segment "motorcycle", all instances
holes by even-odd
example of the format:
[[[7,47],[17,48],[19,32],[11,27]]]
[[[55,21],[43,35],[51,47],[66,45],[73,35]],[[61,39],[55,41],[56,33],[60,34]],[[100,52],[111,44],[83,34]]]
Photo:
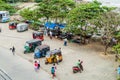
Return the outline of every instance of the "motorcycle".
[[[77,66],[73,66],[72,69],[73,69],[73,73],[75,73],[80,72],[81,74],[81,69]]]
[[[81,61],[80,65],[79,63],[79,68],[78,66],[74,66],[72,67],[73,71],[73,73],[81,72],[80,73],[83,71],[83,66],[82,65],[83,61]]]

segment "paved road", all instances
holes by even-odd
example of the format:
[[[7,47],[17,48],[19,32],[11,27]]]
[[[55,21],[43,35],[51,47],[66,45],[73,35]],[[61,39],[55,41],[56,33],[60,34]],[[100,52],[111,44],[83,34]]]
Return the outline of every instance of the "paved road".
[[[45,37],[45,41],[44,39],[43,44],[47,44],[50,45],[51,50],[56,48],[57,50],[60,46],[62,48],[63,60],[58,66],[57,64],[57,72],[56,70],[57,78],[60,80],[80,80],[78,79],[85,80],[116,80],[115,73],[115,69],[114,60],[112,56],[112,55],[105,56],[99,52],[104,50],[98,50],[100,49],[100,45],[95,43],[95,45],[79,45],[71,43],[68,43],[68,46],[63,46],[63,41],[56,39],[50,40],[46,35]],[[28,62],[29,61],[33,61],[33,54],[23,54],[24,47],[25,41],[32,39],[32,30],[27,30],[29,31],[19,33],[15,30],[9,30],[8,27],[8,23],[1,23],[0,25],[2,28],[2,33],[0,33],[0,46],[4,48],[9,49],[13,44],[16,48],[16,55],[19,55],[18,57],[14,57],[9,51],[10,50],[5,50],[10,54],[8,55],[3,54],[2,55],[0,51],[0,59],[6,61],[7,60],[6,64],[7,63],[12,64],[9,61],[12,59],[17,60],[16,63],[21,62],[17,65],[21,66],[19,67],[16,65],[17,66],[15,69],[17,68],[18,69],[22,67],[23,67],[23,65],[26,65],[25,70],[24,68],[23,70],[20,69],[21,72],[19,74],[13,75],[10,74],[15,72],[13,70],[14,65],[13,67],[10,66],[8,70],[6,70],[4,71],[8,73],[8,75],[12,76],[13,79],[15,75],[19,77],[24,76],[22,73],[23,71],[26,71],[26,73],[34,72],[33,67],[33,65]],[[84,67],[84,72],[80,74],[79,73],[75,74],[72,73],[72,66],[76,63],[78,59],[80,59],[84,61],[83,65]],[[40,61],[42,69],[46,71],[47,73],[44,75],[50,74],[50,67],[52,66],[51,64],[47,65],[45,65],[45,58],[41,58]],[[2,56],[1,55],[7,56],[5,57],[7,58],[8,56],[11,58],[9,59],[4,60]],[[29,77],[33,76],[33,78],[36,76],[38,77],[38,74],[36,75],[36,73],[32,73],[33,75],[29,74],[32,75]],[[29,60],[27,62],[26,60],[22,60],[19,56]],[[39,77],[41,78],[44,77],[41,72],[39,74],[40,74]],[[33,80],[35,79],[30,78],[32,79],[26,79],[27,80]],[[12,70],[10,70],[12,72],[7,72],[12,68]],[[6,65],[2,65],[3,67],[5,66],[6,68]],[[29,63],[29,65],[28,65],[25,64]],[[17,80],[19,79],[15,79],[13,80]],[[30,71],[31,69],[33,71]],[[23,80],[25,80],[24,79],[20,79]],[[2,52],[4,51],[3,49]],[[15,73],[17,72],[16,70]],[[28,70],[29,68],[30,70]],[[42,75],[42,77],[40,76]],[[27,78],[27,76],[25,77]],[[48,78],[47,80],[49,80]]]
[[[16,55],[15,56],[11,55],[13,54],[8,50],[0,47],[0,80],[5,80],[5,79],[7,80],[51,80],[51,76],[47,73],[41,69],[41,70],[38,71],[40,72],[35,72],[32,64],[26,60]],[[11,79],[8,78],[9,75],[10,78],[11,76]],[[8,76],[7,77],[6,75],[7,74]]]
[[[57,72],[56,70],[57,78],[60,80],[116,80],[115,73],[115,68],[113,56],[105,56],[100,52],[104,50],[98,50],[100,49],[99,47],[100,45],[95,43],[95,46],[91,45],[86,45],[86,46],[69,43],[67,47],[63,46],[63,41],[61,41],[57,39],[50,40],[49,38],[45,36],[45,41],[44,39],[43,44],[47,44],[50,45],[51,50],[56,48],[57,50],[60,46],[62,48],[63,60],[58,66],[57,64]],[[41,58],[40,60],[42,67],[47,73],[46,73],[43,71],[39,73],[35,73],[33,69],[33,65],[28,62],[29,61],[31,61],[33,61],[33,54],[23,54],[24,47],[23,49],[23,47],[26,41],[32,39],[32,33],[33,31],[29,29],[28,31],[19,33],[15,30],[9,30],[8,27],[8,23],[0,23],[0,27],[2,27],[2,33],[0,33],[0,46],[2,46],[4,48],[9,49],[10,47],[14,45],[16,48],[16,54],[20,56],[14,57],[16,56],[11,55],[11,53],[7,49],[5,52],[9,53],[9,55],[1,54],[1,52],[0,53],[0,63],[2,59],[7,63],[9,62],[10,66],[9,68],[5,68],[5,67],[9,67],[6,65],[2,65],[4,69],[3,70],[15,80],[23,80],[25,79],[21,79],[21,78],[25,76],[26,79],[25,80],[38,80],[38,77],[40,77],[39,80],[43,80],[45,80],[41,77],[46,78],[44,77],[48,75],[48,79],[44,79],[47,80],[49,80],[49,76],[48,73],[50,73],[50,67],[52,66],[51,64],[47,65],[44,64],[45,58]],[[74,74],[72,72],[72,66],[76,63],[78,59],[80,59],[84,61],[83,65],[85,70],[84,71],[83,73],[79,74],[80,73]],[[11,61],[12,58],[13,62],[17,63],[16,65],[12,65],[10,64],[13,63],[8,61]],[[29,77],[24,75],[23,72],[25,72],[29,74]],[[1,58],[2,56],[1,55],[7,56],[6,57],[5,59]],[[8,55],[11,59],[7,59]],[[23,58],[27,59],[28,61],[22,59]],[[1,68],[1,62],[0,64],[0,68]],[[14,69],[17,69],[15,72]],[[0,51],[4,51],[0,49]],[[24,66],[25,64],[25,67],[22,66]],[[18,71],[20,70],[21,72]],[[19,57],[23,57],[21,58]],[[19,61],[19,65],[18,63]],[[20,79],[18,79],[19,77]],[[19,66],[21,67],[18,67]],[[21,68],[22,67],[22,70]]]

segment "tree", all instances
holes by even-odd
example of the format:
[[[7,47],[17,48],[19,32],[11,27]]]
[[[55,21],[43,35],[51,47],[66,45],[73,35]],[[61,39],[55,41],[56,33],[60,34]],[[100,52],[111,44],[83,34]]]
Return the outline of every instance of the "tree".
[[[66,17],[66,15],[71,8],[74,7],[74,2],[71,0],[42,0],[38,5],[39,8],[38,9],[40,14],[42,14],[42,16],[46,18],[48,22],[49,18],[56,19],[56,23],[58,18],[62,18],[62,19]]]
[[[112,12],[106,12],[102,13],[99,17],[94,20],[94,24],[99,27],[99,28],[104,30],[105,38],[106,36],[105,40],[102,40],[106,42],[104,42],[105,44],[105,55],[107,51],[107,50],[110,45],[111,41],[112,38],[115,37],[114,34],[114,32],[116,32],[118,28],[118,27],[120,24],[120,15],[118,13]]]
[[[83,43],[85,43],[85,39],[86,37],[89,33],[91,34],[96,28],[91,25],[90,21],[91,21],[96,18],[102,13],[106,11],[107,11],[111,10],[107,7],[104,7],[100,5],[102,4],[96,1],[93,2],[89,3],[82,3],[72,10],[70,11],[67,17],[67,26],[66,30],[71,32],[75,34],[80,34],[83,39]]]
[[[39,2],[38,7],[39,14],[40,14],[44,17],[45,17],[47,21],[48,21],[50,17],[52,14],[51,5],[52,7],[51,0],[41,0],[43,1]]]
[[[118,40],[118,44],[114,46],[113,45],[113,49],[116,53],[116,55],[120,54],[120,30],[118,30],[115,35],[115,36],[117,39]]]
[[[38,27],[37,22],[40,20],[38,19],[42,17],[38,12],[37,10],[31,10],[28,8],[29,9],[25,9],[21,11],[20,10],[20,14],[25,20],[29,20],[32,21],[32,29],[36,29],[35,30],[39,29],[39,25]]]
[[[60,22],[64,21],[64,20],[66,17],[69,11],[75,7],[75,2],[74,4],[73,0],[52,0],[51,4],[52,3],[53,4],[51,8],[52,8],[53,14],[52,13],[52,18],[54,18],[56,23],[58,23],[58,20],[62,20]]]

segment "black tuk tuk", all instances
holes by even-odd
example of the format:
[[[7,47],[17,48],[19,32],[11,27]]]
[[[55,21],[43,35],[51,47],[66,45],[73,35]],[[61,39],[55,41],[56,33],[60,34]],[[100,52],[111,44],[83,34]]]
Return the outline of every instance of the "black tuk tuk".
[[[27,53],[34,52],[35,48],[43,43],[41,43],[42,41],[38,39],[32,39],[34,40],[26,41],[24,48],[24,50],[25,48],[24,53]]]

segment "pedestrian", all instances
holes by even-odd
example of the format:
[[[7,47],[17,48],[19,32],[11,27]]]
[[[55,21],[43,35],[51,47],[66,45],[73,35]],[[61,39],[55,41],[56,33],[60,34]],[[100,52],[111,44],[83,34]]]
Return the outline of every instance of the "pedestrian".
[[[44,35],[48,36],[47,31],[47,29],[44,30]]]
[[[54,67],[51,67],[51,70],[52,78],[56,77],[55,76],[55,71]]]
[[[57,68],[55,64],[54,62],[53,65],[53,66],[56,71]]]
[[[61,53],[61,48],[59,48],[59,49]]]
[[[9,49],[12,50],[13,55],[15,55],[15,47],[14,46],[11,48]]]
[[[37,73],[38,70],[38,64],[36,60],[34,63],[34,68]]]
[[[120,78],[120,64],[117,69],[118,79]]]
[[[82,66],[83,61],[81,61],[80,64],[80,68],[83,72],[83,64]]]
[[[54,62],[52,67],[54,68],[54,77],[56,77],[56,70],[57,68]]]
[[[52,32],[50,30],[49,35],[50,33],[50,39],[52,39]]]
[[[67,38],[65,38],[64,41],[64,46],[67,46]]]
[[[0,27],[0,33],[2,29]]]
[[[40,69],[40,61],[39,60],[37,61],[38,65],[38,69]]]

